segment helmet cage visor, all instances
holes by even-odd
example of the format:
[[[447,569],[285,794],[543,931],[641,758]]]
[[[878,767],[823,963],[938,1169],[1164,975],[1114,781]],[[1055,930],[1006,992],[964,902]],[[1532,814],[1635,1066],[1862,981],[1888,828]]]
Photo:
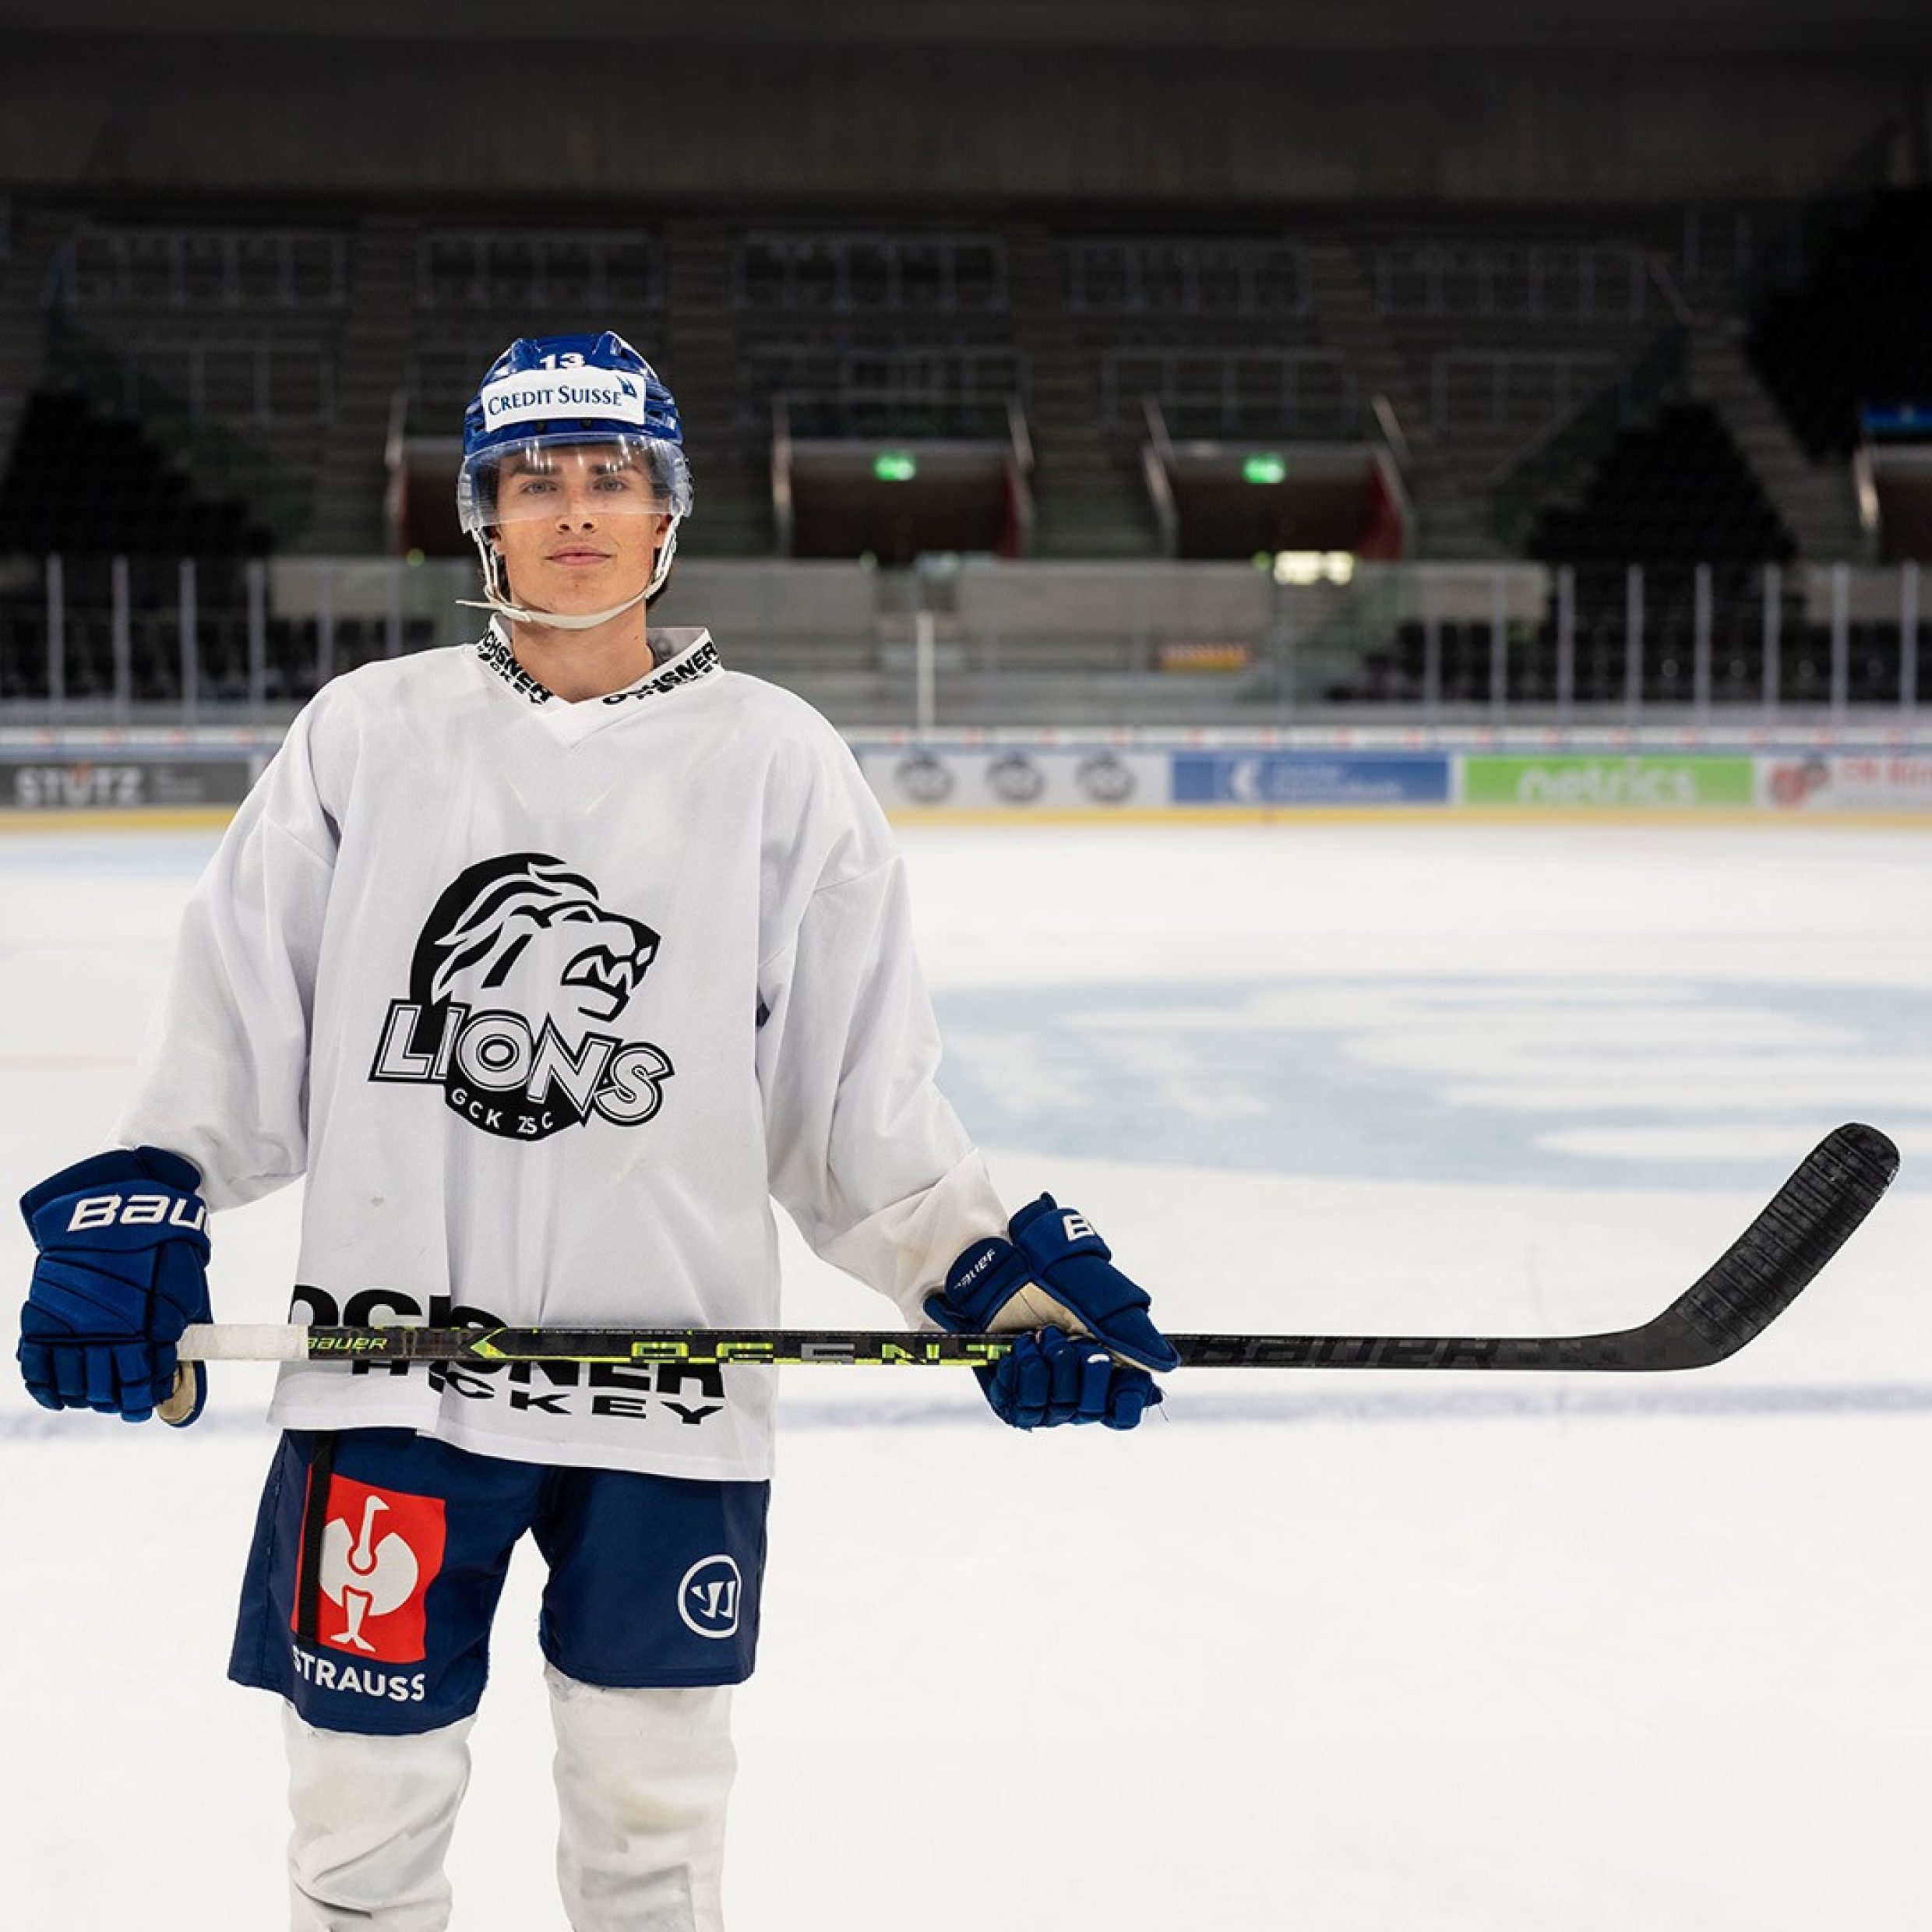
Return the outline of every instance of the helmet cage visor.
[[[495,444],[465,457],[458,478],[458,510],[462,528],[472,537],[506,523],[647,514],[688,515],[691,500],[689,472],[681,447],[661,438],[610,428],[587,429],[569,434],[542,434]]]

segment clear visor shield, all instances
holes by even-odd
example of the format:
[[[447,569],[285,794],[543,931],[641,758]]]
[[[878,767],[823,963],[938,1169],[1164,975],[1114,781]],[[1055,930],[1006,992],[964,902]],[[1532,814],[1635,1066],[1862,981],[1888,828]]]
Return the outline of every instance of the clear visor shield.
[[[507,523],[556,520],[580,521],[615,516],[689,513],[691,485],[682,449],[654,437],[608,433],[594,439],[547,437],[496,446],[464,460],[458,481],[458,506],[462,528],[471,535]]]

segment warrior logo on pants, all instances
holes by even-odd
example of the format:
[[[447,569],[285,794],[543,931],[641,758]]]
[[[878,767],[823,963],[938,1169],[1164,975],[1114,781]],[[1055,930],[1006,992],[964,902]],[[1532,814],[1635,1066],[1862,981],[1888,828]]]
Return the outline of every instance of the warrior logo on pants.
[[[410,998],[392,1001],[370,1076],[373,1081],[439,1084],[453,1109],[480,1130],[509,1138],[535,1140],[598,1118],[619,1126],[638,1125],[657,1114],[674,1066],[662,1048],[602,1030],[628,1007],[661,943],[654,930],[601,905],[594,882],[548,855],[523,851],[470,866],[437,900],[422,928],[411,960]]]
[[[738,1564],[729,1554],[721,1553],[702,1559],[686,1571],[679,1586],[678,1613],[686,1627],[700,1637],[724,1639],[737,1634],[742,1580]]]
[[[425,1603],[427,1589],[442,1566],[446,1531],[442,1499],[375,1488],[331,1473],[316,1574],[323,1606],[316,1634],[319,1643],[377,1662],[398,1665],[421,1661],[426,1655]],[[299,1631],[301,1591],[298,1584],[291,1627]]]

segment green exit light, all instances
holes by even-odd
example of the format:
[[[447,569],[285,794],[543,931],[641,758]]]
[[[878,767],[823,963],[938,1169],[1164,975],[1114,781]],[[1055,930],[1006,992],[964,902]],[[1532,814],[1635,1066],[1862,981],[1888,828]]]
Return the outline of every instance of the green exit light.
[[[1287,466],[1283,458],[1277,453],[1249,455],[1243,461],[1242,471],[1244,480],[1250,485],[1270,485],[1282,483],[1286,477]]]
[[[877,480],[890,482],[911,481],[917,474],[917,463],[911,453],[902,451],[886,451],[876,455],[873,466],[873,474]]]

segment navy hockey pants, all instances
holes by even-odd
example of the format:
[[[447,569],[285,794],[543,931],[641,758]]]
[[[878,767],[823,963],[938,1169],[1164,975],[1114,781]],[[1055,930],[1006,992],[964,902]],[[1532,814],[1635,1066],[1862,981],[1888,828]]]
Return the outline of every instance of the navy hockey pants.
[[[528,1531],[548,1564],[538,1635],[552,1669],[579,1683],[616,1688],[719,1686],[741,1682],[753,1668],[765,1550],[768,1483],[693,1481],[627,1472],[555,1467],[480,1456],[404,1430],[285,1433],[274,1456],[261,1503],[230,1662],[232,1679],[280,1693],[305,1723],[323,1730],[396,1734],[435,1730],[474,1713],[488,1675],[490,1628],[513,1546]]]

